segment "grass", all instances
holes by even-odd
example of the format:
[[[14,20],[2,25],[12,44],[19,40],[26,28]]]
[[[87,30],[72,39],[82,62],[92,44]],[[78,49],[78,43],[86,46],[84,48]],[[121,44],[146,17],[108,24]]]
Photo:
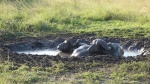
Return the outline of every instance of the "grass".
[[[135,84],[143,83],[146,84],[150,83],[149,81],[148,81],[150,77],[150,72],[149,74],[150,67],[148,66],[149,64],[149,62],[134,62],[130,64],[125,63],[121,65],[117,68],[116,67],[116,71],[114,71],[111,75],[112,78],[114,78],[113,82],[129,83],[133,82]]]
[[[95,84],[99,84],[103,83],[103,82],[105,79],[106,74],[103,72],[91,72],[87,71],[89,72],[85,72],[81,74],[77,74],[76,77],[77,80],[80,80],[76,82],[76,83],[80,81],[80,82],[84,84],[85,83],[86,84],[90,84],[94,83]],[[84,80],[81,80],[82,79]]]
[[[0,76],[1,76],[0,80],[1,80],[0,84],[12,84],[21,83],[28,84],[32,82],[35,82],[41,79],[43,79],[37,76],[38,73],[36,72],[30,71],[30,68],[27,66],[22,65],[21,67],[14,66],[13,63],[8,62],[6,63],[1,63],[0,66],[0,72],[1,70]]]
[[[124,37],[128,38],[130,37],[135,38],[140,37],[149,37],[150,35],[150,27],[149,23],[150,19],[150,10],[149,1],[145,0],[144,1],[138,0],[131,0],[133,1],[128,0],[124,1],[125,0],[113,0],[115,1],[107,0],[93,0],[95,1],[85,0],[79,1],[75,0],[69,1],[71,0],[60,1],[62,0],[50,0],[52,1],[46,0],[19,0],[21,1],[15,0],[1,0],[0,3],[0,13],[1,11],[0,18],[0,24],[1,36],[7,39],[13,35],[13,37],[30,36],[39,36],[48,34],[53,33],[94,33],[98,35],[99,36],[111,36]]]
[[[60,84],[58,83],[67,84],[103,84],[101,83],[108,84],[149,84],[150,82],[149,80],[150,76],[150,65],[149,67],[150,61],[146,60],[148,61],[140,62],[123,63],[121,64],[116,66],[115,64],[112,64],[112,68],[108,67],[103,68],[101,67],[95,67],[97,68],[92,67],[85,70],[81,63],[79,64],[74,64],[74,67],[78,67],[72,70],[69,68],[68,67],[73,63],[71,62],[69,66],[67,63],[63,62],[59,62],[49,67],[31,67],[24,65],[17,65],[11,62],[6,62],[0,63],[0,84],[20,84],[39,83],[54,84],[52,83]],[[82,63],[85,64],[87,63]],[[80,71],[79,69],[80,67]]]

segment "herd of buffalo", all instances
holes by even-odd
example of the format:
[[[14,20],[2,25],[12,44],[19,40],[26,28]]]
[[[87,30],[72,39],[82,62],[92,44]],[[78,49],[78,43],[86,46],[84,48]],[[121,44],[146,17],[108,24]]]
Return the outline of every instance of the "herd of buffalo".
[[[72,36],[72,38],[70,38],[61,43],[57,46],[57,50],[58,49],[63,52],[66,53],[71,53],[71,56],[79,57],[82,56],[87,56],[95,54],[107,55],[108,53],[108,55],[117,56],[115,57],[123,56],[124,52],[121,46],[117,43],[109,43],[111,42],[107,43],[105,40],[101,39],[93,39],[91,43],[88,41],[84,39],[79,39],[75,40]]]

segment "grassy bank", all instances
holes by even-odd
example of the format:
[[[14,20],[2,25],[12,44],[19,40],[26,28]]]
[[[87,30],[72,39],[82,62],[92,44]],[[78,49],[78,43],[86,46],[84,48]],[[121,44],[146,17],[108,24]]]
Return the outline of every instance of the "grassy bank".
[[[26,36],[35,36],[40,35],[38,36],[45,35],[51,33],[94,33],[100,36],[108,36],[129,37],[133,37],[131,38],[140,37],[149,37],[150,35],[150,10],[149,1],[145,0],[131,0],[133,1],[127,0],[113,0],[115,1],[107,0],[96,0],[92,1],[88,0],[84,0],[80,1],[76,0],[49,0],[1,0],[0,3],[0,13],[1,11],[0,18],[0,32],[2,37],[7,38],[11,36],[15,37]]]
[[[103,66],[105,67],[96,67],[85,69],[84,68],[90,66],[88,65],[92,66],[93,64],[80,63],[76,65],[72,66],[69,66],[68,64],[60,62],[54,64],[53,66],[49,67],[41,68],[43,67],[30,67],[23,65],[16,65],[10,62],[1,63],[0,66],[0,84],[29,84],[33,83],[48,84],[71,84],[103,84],[101,83],[108,84],[149,84],[150,82],[149,80],[150,76],[150,65],[149,67],[150,62],[148,61],[144,61],[146,62],[139,62],[125,63],[118,65],[112,64],[111,67]],[[70,69],[70,68],[75,68],[71,70]],[[83,64],[84,66],[84,67],[82,66]],[[102,64],[97,64],[100,65]]]

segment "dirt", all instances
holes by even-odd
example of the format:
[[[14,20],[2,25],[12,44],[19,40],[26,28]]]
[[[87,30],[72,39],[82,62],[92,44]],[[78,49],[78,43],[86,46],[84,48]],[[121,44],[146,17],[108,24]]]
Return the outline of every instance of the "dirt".
[[[20,45],[24,45],[22,49],[29,49],[33,48],[35,49],[40,48],[51,47],[55,47],[65,39],[72,37],[78,38],[81,39],[85,39],[91,41],[91,39],[95,38],[99,38],[103,39],[108,42],[112,42],[121,44],[122,45],[124,49],[137,50],[143,48],[144,48],[149,51],[150,51],[150,40],[149,38],[133,39],[109,37],[95,37],[95,35],[91,34],[84,34],[80,35],[74,34],[64,34],[56,35],[52,34],[44,37],[31,37],[21,38],[6,40],[0,39],[0,60],[2,61],[6,61],[8,60],[13,62],[17,64],[25,64],[31,66],[41,66],[43,67],[52,66],[52,61],[60,62],[59,61],[70,63],[73,62],[84,62],[86,63],[96,61],[94,62],[98,61],[108,63],[119,63],[123,62],[140,61],[148,60],[150,57],[150,55],[128,56],[130,57],[115,57],[107,55],[94,55],[86,57],[65,57],[55,56],[43,55],[19,54],[13,52],[13,49],[20,49]],[[19,45],[19,48],[14,48],[14,45]],[[60,38],[61,37],[63,38]],[[54,44],[55,43],[57,44]],[[12,47],[13,45],[13,48]]]

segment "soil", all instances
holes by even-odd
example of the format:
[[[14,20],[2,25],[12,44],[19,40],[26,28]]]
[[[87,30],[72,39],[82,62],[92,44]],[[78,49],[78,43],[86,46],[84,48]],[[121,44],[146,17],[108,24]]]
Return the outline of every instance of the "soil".
[[[60,62],[59,61],[70,63],[71,62],[85,62],[85,63],[89,62],[98,61],[108,63],[119,63],[123,62],[140,61],[148,60],[150,57],[150,55],[149,54],[145,55],[132,56],[126,57],[115,57],[107,55],[94,55],[86,57],[65,57],[55,56],[43,55],[19,54],[13,52],[13,49],[21,49],[20,46],[18,47],[20,48],[14,48],[14,44],[15,45],[25,45],[23,47],[28,47],[22,49],[28,49],[35,48],[33,49],[40,48],[51,47],[55,47],[65,39],[67,39],[71,37],[73,37],[81,39],[85,39],[89,41],[94,38],[99,38],[103,39],[108,42],[112,42],[121,44],[122,45],[124,49],[137,50],[143,48],[144,48],[150,52],[150,40],[149,38],[133,39],[124,38],[112,37],[96,37],[95,35],[91,34],[62,34],[58,35],[52,34],[44,37],[33,37],[19,38],[6,40],[0,39],[0,59],[2,62],[7,61],[11,61],[17,64],[25,64],[31,66],[41,66],[43,67],[52,66],[52,61]],[[24,44],[29,44],[27,45]]]

